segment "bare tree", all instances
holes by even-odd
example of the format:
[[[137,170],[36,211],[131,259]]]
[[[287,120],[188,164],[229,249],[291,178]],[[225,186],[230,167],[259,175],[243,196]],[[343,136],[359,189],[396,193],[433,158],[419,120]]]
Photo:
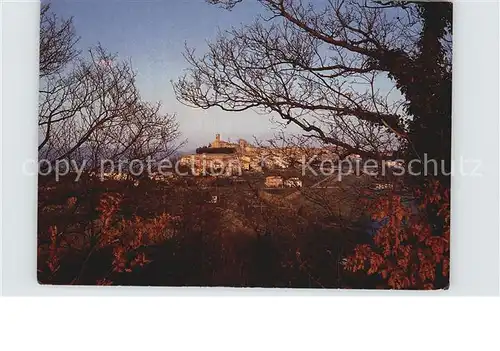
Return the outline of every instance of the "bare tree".
[[[175,150],[173,142],[179,135],[174,115],[160,113],[161,105],[142,102],[135,83],[135,75],[128,63],[118,61],[116,57],[106,53],[100,46],[89,52],[90,60],[79,60],[68,75],[59,75],[55,78],[47,80],[47,90],[41,90],[40,118],[39,123],[44,138],[39,148],[45,158],[52,159],[59,159],[78,156],[86,159],[95,165],[100,159],[135,158],[143,159],[149,156],[167,156]]]
[[[116,55],[108,53],[100,45],[90,49],[85,57],[75,50],[74,46],[77,41],[71,20],[63,21],[49,13],[49,6],[43,6],[41,16],[40,95],[39,104],[39,156],[51,161],[68,158],[85,160],[88,167],[98,166],[101,159],[118,160],[145,159],[149,156],[161,158],[171,155],[180,146],[176,142],[179,136],[178,126],[174,115],[162,112],[161,103],[149,103],[142,100],[135,81],[135,75],[130,62],[120,60]]]
[[[413,157],[420,157],[425,153],[434,158],[449,161],[451,132],[451,3],[403,2],[387,2],[363,0],[329,0],[320,4],[294,0],[257,0],[263,7],[266,15],[245,26],[224,31],[208,46],[208,52],[200,56],[187,47],[185,56],[191,67],[174,85],[177,98],[187,105],[204,108],[216,106],[228,111],[255,109],[275,114],[305,130],[308,136],[329,144],[337,145],[347,151],[370,157],[380,157],[387,149],[394,149],[396,144],[404,144]],[[210,0],[231,9],[240,0]]]
[[[79,39],[76,35],[72,19],[62,20],[50,11],[50,4],[43,4],[41,8],[40,29],[40,56],[39,61],[40,65],[39,69],[41,78],[55,74],[62,71],[66,65],[74,59],[79,53],[75,46]]]

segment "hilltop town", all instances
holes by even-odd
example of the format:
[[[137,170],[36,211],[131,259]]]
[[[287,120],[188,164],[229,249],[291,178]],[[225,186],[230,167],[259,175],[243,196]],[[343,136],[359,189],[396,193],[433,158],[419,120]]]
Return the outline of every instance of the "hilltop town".
[[[183,156],[180,161],[181,165],[189,167],[194,175],[200,175],[208,169],[213,170],[220,170],[220,175],[231,175],[240,174],[245,171],[261,173],[267,170],[285,169],[299,163],[305,158],[315,155],[319,160],[328,158],[333,161],[338,158],[336,154],[326,148],[308,148],[292,146],[277,147],[269,146],[255,146],[243,139],[239,139],[237,143],[232,143],[221,139],[220,134],[216,134],[215,139],[205,147],[201,147],[197,149],[195,154],[187,155]]]
[[[337,162],[341,159],[337,154],[328,148],[288,146],[279,147],[271,146],[255,146],[243,139],[239,139],[237,143],[222,140],[220,134],[216,134],[215,139],[206,146],[198,147],[195,153],[183,156],[178,161],[179,168],[175,166],[176,174],[172,170],[165,172],[153,172],[148,174],[148,178],[154,181],[170,183],[179,175],[204,184],[217,178],[226,185],[234,185],[251,180],[258,188],[265,189],[313,187],[321,189],[336,188],[339,182],[346,182],[346,178],[369,178],[375,190],[380,190],[392,188],[392,181],[386,178],[390,173],[382,177],[373,174],[365,168],[361,171],[362,160],[359,155],[349,155],[348,157],[352,162],[346,167]],[[118,180],[132,180],[136,187],[139,183],[138,178],[126,173],[106,172],[101,175],[101,180],[107,179]],[[396,161],[389,161],[384,164],[390,168],[396,165]],[[315,170],[318,174],[303,169],[306,163],[310,170]],[[91,172],[91,176],[98,176],[97,172]]]

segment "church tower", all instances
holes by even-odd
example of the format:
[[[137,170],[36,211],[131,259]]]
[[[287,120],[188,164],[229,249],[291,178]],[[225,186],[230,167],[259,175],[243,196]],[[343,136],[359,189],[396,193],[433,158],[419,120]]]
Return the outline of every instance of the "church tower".
[[[217,132],[215,140],[212,146],[215,148],[219,148],[220,146],[220,134],[218,133]]]

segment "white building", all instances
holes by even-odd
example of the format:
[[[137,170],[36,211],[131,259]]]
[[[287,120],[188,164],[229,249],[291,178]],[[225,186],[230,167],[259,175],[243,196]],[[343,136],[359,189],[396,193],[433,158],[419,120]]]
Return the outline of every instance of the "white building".
[[[284,182],[284,186],[286,187],[295,188],[299,188],[303,186],[302,180],[296,177],[293,177],[288,179]]]

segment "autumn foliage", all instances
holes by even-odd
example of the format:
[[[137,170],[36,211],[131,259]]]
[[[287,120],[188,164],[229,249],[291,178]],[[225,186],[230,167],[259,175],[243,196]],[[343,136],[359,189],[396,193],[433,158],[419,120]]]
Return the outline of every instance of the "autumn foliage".
[[[346,269],[353,272],[362,271],[369,275],[379,275],[382,279],[381,289],[387,287],[394,289],[432,289],[447,288],[449,281],[450,253],[450,204],[449,189],[443,187],[437,182],[430,182],[423,189],[415,192],[416,197],[412,204],[405,203],[401,196],[392,194],[372,201],[369,206],[373,214],[372,218],[377,221],[385,221],[384,225],[377,231],[371,244],[363,244],[356,246],[353,254],[347,260]]]
[[[78,272],[68,284],[79,284],[81,278],[90,262],[104,253],[111,261],[109,267],[104,265],[95,279],[95,284],[109,285],[113,283],[112,277],[119,273],[129,273],[140,269],[151,262],[147,256],[146,249],[150,247],[161,243],[174,235],[176,218],[164,213],[149,219],[134,215],[129,220],[119,213],[123,196],[119,193],[107,192],[100,197],[97,209],[97,219],[85,224],[82,232],[71,235],[60,230],[57,225],[52,225],[47,228],[49,241],[47,251],[43,243],[39,243],[39,280],[48,283],[60,283],[62,278],[58,274],[62,264],[71,267],[71,260],[80,257],[80,266],[74,271]],[[63,209],[66,213],[76,206],[78,201],[77,197],[69,197]]]
[[[348,280],[339,262],[347,248],[352,249],[357,237],[327,226],[293,207],[288,210],[270,207],[263,209],[243,206],[248,199],[236,190],[232,196],[237,203],[209,205],[202,189],[178,184],[174,186],[143,182],[137,187],[123,182],[113,181],[76,183],[70,180],[58,183],[42,179],[39,194],[38,281],[45,284],[96,285],[219,286],[285,287],[317,288],[346,286],[344,282]],[[363,284],[362,278],[355,283]]]
[[[207,205],[199,189],[176,187],[163,187],[157,183],[143,184],[137,187],[113,181],[84,184],[62,183],[54,187],[50,184],[43,184],[39,195],[38,280],[46,284],[104,285],[215,286],[256,286],[260,287],[433,289],[446,288],[449,282],[450,228],[449,191],[436,182],[430,183],[413,194],[381,193],[364,194],[364,212],[382,225],[372,234],[366,234],[366,225],[357,225],[349,220],[336,226],[339,218],[319,217],[317,213],[302,212],[292,207],[288,210],[269,207],[264,211],[236,212],[240,207],[230,206],[222,210],[216,206]],[[234,229],[237,221],[246,221],[239,231]],[[248,228],[250,220],[262,227]],[[238,201],[246,200],[236,193]],[[229,213],[230,217],[220,217]]]

